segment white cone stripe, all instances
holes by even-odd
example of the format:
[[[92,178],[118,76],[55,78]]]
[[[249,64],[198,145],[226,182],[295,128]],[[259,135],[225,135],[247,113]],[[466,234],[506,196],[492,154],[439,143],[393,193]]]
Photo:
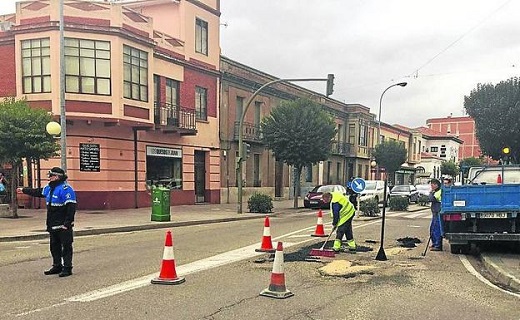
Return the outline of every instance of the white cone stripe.
[[[263,232],[263,236],[271,236],[270,232],[270,228],[269,227],[265,227]]]
[[[164,248],[163,255],[163,260],[174,260],[174,254],[173,247],[169,246],[165,246]]]
[[[318,217],[317,222],[318,225],[322,225],[323,223],[323,218],[322,217]]]
[[[283,251],[276,251],[273,265],[273,268],[272,272],[275,273],[281,274],[284,273],[283,262]]]

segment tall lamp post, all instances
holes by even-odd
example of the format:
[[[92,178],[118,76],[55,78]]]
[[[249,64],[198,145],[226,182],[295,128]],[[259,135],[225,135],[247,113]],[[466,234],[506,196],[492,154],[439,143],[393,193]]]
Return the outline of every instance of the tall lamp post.
[[[383,97],[386,92],[387,91],[391,88],[397,86],[405,87],[407,84],[407,82],[399,82],[401,83],[394,84],[386,88],[383,92],[380,97],[379,106],[378,120],[377,139],[376,145],[377,145],[382,142],[381,141],[380,133],[381,129],[381,119],[382,101]],[[380,179],[380,170],[378,165],[377,170],[377,179]]]
[[[244,121],[246,113],[250,105],[256,96],[265,88],[273,84],[281,82],[292,82],[315,81],[327,81],[326,93],[327,97],[333,93],[334,79],[334,75],[329,73],[327,79],[319,78],[311,78],[289,79],[277,79],[266,83],[256,90],[252,95],[247,101],[241,115],[239,124],[238,145],[238,155],[236,167],[237,191],[237,196],[238,200],[237,207],[237,213],[242,215],[243,209],[242,201],[243,195],[243,184],[242,169],[243,167],[242,162],[244,161],[243,130]]]
[[[387,259],[384,249],[384,238],[385,222],[386,208],[387,188],[388,178],[389,177],[385,176],[384,183],[384,198],[382,214],[381,235],[380,244],[380,248],[376,256],[376,260],[381,261],[386,261]],[[393,87],[398,86],[403,87],[407,85],[407,82],[399,82],[401,83],[394,84],[386,88],[381,95],[380,99],[379,108],[378,121],[377,140],[377,144],[381,143],[380,138],[381,116],[382,99],[386,91]],[[380,174],[380,167],[374,160],[370,165],[377,165],[377,175],[379,180]]]
[[[66,120],[65,97],[65,65],[64,42],[64,0],[60,0],[59,7],[59,28],[60,50],[60,84],[59,88],[60,92],[59,98],[60,108],[60,119],[61,133],[60,142],[61,150],[60,154],[61,160],[61,168],[65,171],[67,171],[67,162],[66,127]]]

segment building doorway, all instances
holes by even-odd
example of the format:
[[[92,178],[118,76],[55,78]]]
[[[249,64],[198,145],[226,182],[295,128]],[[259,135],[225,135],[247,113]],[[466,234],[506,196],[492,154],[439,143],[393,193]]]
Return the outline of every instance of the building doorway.
[[[205,185],[206,169],[205,160],[206,152],[202,151],[195,151],[194,159],[195,161],[194,165],[195,177],[195,203],[202,203],[206,201],[205,194],[206,190],[205,189]]]

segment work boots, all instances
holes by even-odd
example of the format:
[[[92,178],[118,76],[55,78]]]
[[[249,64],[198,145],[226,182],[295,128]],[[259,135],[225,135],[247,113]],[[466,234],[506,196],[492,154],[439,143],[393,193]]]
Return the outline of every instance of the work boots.
[[[72,267],[64,267],[62,271],[59,273],[59,277],[67,277],[72,275]]]
[[[62,266],[60,265],[54,265],[48,270],[44,271],[44,275],[49,275],[60,274],[62,271]]]

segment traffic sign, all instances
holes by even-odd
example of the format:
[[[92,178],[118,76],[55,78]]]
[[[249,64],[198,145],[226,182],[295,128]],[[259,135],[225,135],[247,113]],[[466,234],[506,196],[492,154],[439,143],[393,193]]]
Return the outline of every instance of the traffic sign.
[[[355,178],[351,183],[351,188],[354,192],[359,193],[363,192],[365,190],[366,184],[364,179],[360,178]]]

